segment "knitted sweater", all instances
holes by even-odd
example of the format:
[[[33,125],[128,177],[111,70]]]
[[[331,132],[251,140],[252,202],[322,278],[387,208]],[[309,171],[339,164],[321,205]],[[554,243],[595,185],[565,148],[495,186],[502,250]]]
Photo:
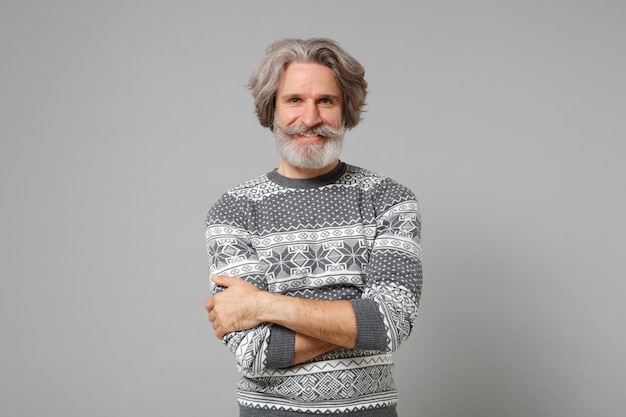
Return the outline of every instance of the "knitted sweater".
[[[207,217],[206,234],[210,273],[241,277],[263,290],[304,298],[326,300],[349,299],[353,305],[357,326],[357,340],[355,349],[337,348],[302,364],[293,364],[295,332],[276,324],[264,323],[250,330],[228,333],[223,340],[234,355],[242,377],[236,390],[242,416],[287,416],[309,414],[340,414],[346,416],[396,416],[397,391],[392,376],[393,367],[392,354],[411,333],[417,313],[422,283],[420,236],[421,221],[418,201],[409,189],[386,177],[341,162],[332,172],[312,179],[289,179],[274,171],[246,182],[226,192],[210,209]],[[221,290],[211,282],[211,294]]]

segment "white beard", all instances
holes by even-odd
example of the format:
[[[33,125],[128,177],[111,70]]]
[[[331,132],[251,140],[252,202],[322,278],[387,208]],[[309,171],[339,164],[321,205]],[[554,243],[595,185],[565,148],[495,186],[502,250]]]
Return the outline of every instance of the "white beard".
[[[276,147],[281,157],[289,164],[302,169],[322,169],[330,165],[338,159],[342,149],[345,128],[335,129],[325,125],[310,129],[302,125],[290,125],[282,130],[275,121],[273,131],[275,135],[275,141]],[[298,134],[302,134],[308,131],[313,131],[317,134],[325,137],[324,141],[317,143],[300,143],[292,139],[291,135]]]

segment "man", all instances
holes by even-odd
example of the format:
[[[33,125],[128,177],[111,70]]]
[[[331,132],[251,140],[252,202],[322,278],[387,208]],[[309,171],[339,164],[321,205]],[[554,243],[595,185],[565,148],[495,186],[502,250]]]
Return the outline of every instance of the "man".
[[[330,39],[316,38],[307,40],[287,39],[273,43],[249,82],[260,124],[273,130],[281,160],[279,168],[227,191],[209,210],[206,227],[212,293],[205,305],[216,336],[234,353],[241,376],[237,394],[241,416],[299,416],[317,414],[352,416],[396,416],[397,393],[392,376],[392,354],[411,333],[417,313],[422,283],[419,206],[413,192],[393,180],[339,160],[344,133],[360,122],[367,86],[362,65]]]

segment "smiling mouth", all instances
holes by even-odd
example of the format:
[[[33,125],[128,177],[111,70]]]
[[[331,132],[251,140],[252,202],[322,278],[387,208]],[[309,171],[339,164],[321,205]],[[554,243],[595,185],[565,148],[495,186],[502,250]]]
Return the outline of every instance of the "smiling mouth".
[[[320,140],[325,138],[326,137],[315,133],[300,133],[296,135],[296,136],[305,141],[313,142],[314,141]]]

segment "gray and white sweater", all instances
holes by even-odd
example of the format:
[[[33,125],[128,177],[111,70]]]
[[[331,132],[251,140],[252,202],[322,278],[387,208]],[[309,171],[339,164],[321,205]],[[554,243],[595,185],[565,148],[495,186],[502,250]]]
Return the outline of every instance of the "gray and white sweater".
[[[347,416],[394,416],[398,395],[393,379],[392,353],[411,334],[417,314],[422,284],[422,269],[420,239],[421,218],[418,202],[411,190],[391,179],[342,162],[332,172],[316,178],[301,180],[286,178],[274,171],[246,182],[226,192],[210,209],[207,217],[206,234],[210,273],[241,277],[263,290],[304,298],[326,300],[350,299],[353,306],[357,321],[357,344],[354,349],[338,348],[305,363],[293,365],[295,332],[275,324],[266,323],[249,330],[226,334],[224,342],[236,357],[237,367],[242,376],[236,391],[242,416],[284,416],[308,414],[343,414]],[[221,290],[211,282],[211,294]]]

